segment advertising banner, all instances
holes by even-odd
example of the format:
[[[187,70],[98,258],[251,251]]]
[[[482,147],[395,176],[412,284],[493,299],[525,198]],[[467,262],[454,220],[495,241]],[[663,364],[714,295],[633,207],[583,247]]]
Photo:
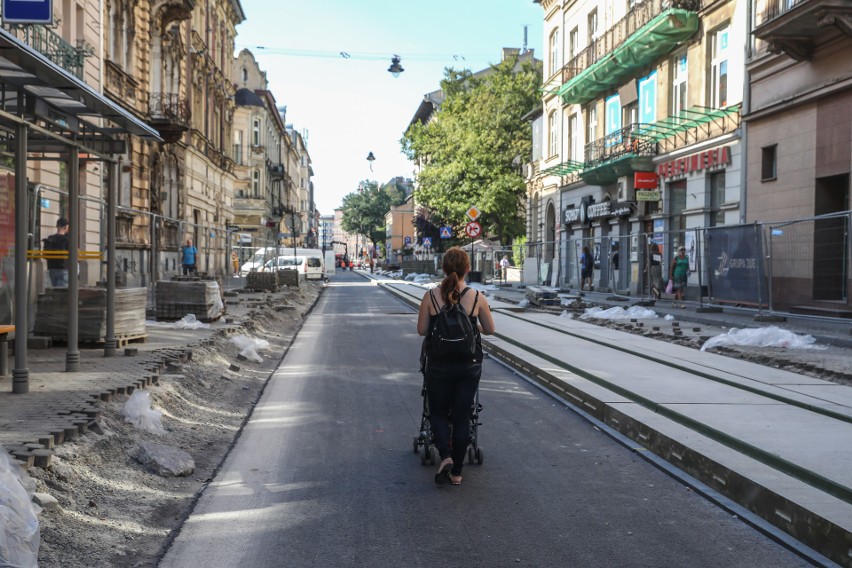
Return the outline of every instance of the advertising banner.
[[[705,234],[705,248],[708,270],[709,293],[717,301],[756,305],[766,304],[768,300],[765,271],[761,263],[762,257],[762,248],[758,230],[755,225],[742,225],[738,226],[707,228]]]

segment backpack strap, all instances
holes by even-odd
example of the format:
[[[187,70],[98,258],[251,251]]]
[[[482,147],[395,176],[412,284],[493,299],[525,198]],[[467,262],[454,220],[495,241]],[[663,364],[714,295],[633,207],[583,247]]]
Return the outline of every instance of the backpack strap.
[[[477,305],[479,293],[477,289],[473,305],[470,311],[469,316],[471,316],[472,317]]]
[[[429,295],[436,312],[436,313],[440,313],[440,309],[435,299],[433,294],[434,288],[429,290]]]

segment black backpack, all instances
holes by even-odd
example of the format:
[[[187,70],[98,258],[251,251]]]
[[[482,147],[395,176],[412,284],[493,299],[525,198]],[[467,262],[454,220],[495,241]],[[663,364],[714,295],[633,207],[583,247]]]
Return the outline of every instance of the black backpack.
[[[477,360],[477,331],[469,315],[465,311],[460,302],[454,304],[448,302],[439,309],[431,290],[430,297],[435,308],[438,313],[433,319],[429,335],[429,355],[439,361],[449,361],[460,362]],[[477,290],[471,313],[475,310],[479,292]],[[465,288],[461,296],[470,288]]]

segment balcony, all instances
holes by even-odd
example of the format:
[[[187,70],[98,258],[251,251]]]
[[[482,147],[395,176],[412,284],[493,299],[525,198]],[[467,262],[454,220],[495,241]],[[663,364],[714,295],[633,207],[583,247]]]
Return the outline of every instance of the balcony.
[[[647,0],[632,7],[628,14],[567,63],[562,69],[562,84],[557,92],[566,104],[583,104],[607,92],[655,62],[657,58],[672,51],[696,32],[700,24],[697,12],[701,7],[701,0]]]
[[[584,182],[590,185],[608,185],[616,182],[619,177],[631,175],[636,171],[653,171],[652,157],[657,154],[657,143],[643,134],[643,124],[632,124],[585,145],[585,161],[580,177]]]
[[[842,33],[852,37],[852,5],[846,0],[767,0],[763,8],[756,15],[756,26],[753,32],[755,37],[767,42],[769,51],[775,53],[784,53],[796,61],[805,61],[811,59],[816,48],[834,39]]]
[[[271,179],[283,179],[285,173],[284,164],[275,164],[271,163],[268,165],[268,169]]]
[[[43,25],[25,25],[9,24],[5,27],[15,36],[49,59],[54,63],[79,79],[83,81],[83,70],[86,57],[94,52],[81,41],[77,48],[70,44],[58,34]]]
[[[170,93],[152,93],[149,99],[149,123],[156,128],[165,142],[170,143],[176,142],[188,130],[191,113],[189,103],[187,99],[178,95]]]

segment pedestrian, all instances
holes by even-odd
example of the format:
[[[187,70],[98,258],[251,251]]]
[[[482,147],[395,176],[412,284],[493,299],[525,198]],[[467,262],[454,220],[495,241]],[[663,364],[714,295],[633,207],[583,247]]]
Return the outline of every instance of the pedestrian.
[[[467,253],[458,247],[452,247],[443,255],[442,266],[445,276],[438,288],[426,292],[421,301],[417,325],[418,334],[425,337],[426,362],[425,367],[426,388],[433,436],[441,460],[435,479],[436,483],[442,484],[448,481],[454,485],[461,485],[463,464],[470,438],[469,424],[472,407],[481,375],[482,351],[480,334],[492,335],[496,330],[487,299],[477,291],[467,293],[470,289],[465,283],[465,278],[471,267]],[[470,319],[476,342],[475,358],[465,361],[445,361],[436,356],[433,342],[428,335],[434,321],[442,307],[458,303]],[[450,422],[452,422],[452,440],[450,440]]]
[[[66,251],[64,256],[58,254],[52,255],[47,260],[48,274],[53,288],[68,288],[68,267],[67,252],[69,249],[69,243],[68,236],[69,224],[66,218],[60,217],[56,223],[56,232],[43,240],[43,250],[62,251]]]
[[[589,287],[589,291],[593,291],[593,279],[594,261],[588,246],[583,246],[580,258],[581,280],[581,291],[584,290],[587,283]]]
[[[239,258],[236,251],[232,251],[231,255],[231,259],[234,277],[239,275]]]
[[[503,257],[500,262],[501,274],[504,285],[507,281],[507,271],[510,264],[507,255],[503,255]]]
[[[684,308],[683,299],[689,272],[689,259],[686,253],[685,247],[681,246],[677,249],[677,253],[671,264],[670,271],[670,279],[672,282],[675,299],[673,306]]]
[[[183,275],[193,274],[197,272],[196,265],[197,249],[193,244],[192,238],[188,238],[186,241],[186,245],[182,248],[182,259]]]
[[[662,254],[661,254],[658,243],[652,243],[650,250],[650,274],[649,279],[651,291],[655,300],[659,300],[661,292],[664,286],[662,279]]]

